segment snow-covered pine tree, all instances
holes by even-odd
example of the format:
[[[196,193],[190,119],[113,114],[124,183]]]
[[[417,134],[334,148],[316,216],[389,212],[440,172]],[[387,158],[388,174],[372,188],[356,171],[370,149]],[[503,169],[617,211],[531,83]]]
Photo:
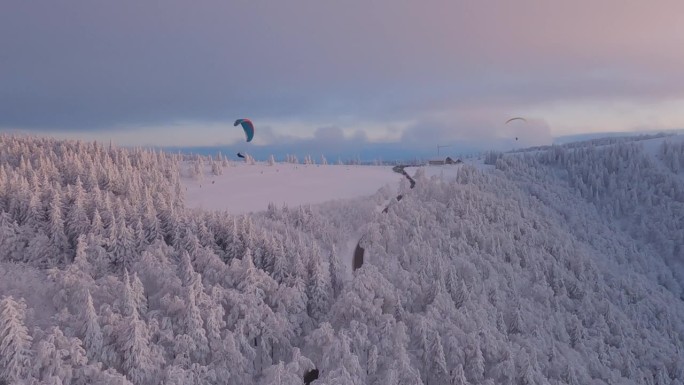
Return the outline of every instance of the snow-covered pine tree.
[[[134,315],[127,318],[122,325],[121,333],[118,338],[119,342],[121,359],[121,369],[134,384],[144,384],[156,377],[156,373],[163,362],[161,357],[156,357],[151,348],[147,326],[144,321],[138,319],[136,310]]]
[[[336,298],[339,296],[342,291],[344,279],[343,278],[344,271],[339,257],[337,253],[335,245],[333,243],[329,256],[329,261],[328,265],[329,269],[330,283],[333,296]]]
[[[302,384],[302,378],[294,373],[292,373],[286,369],[282,361],[280,360],[278,364],[272,365],[265,369],[260,383],[264,385],[298,385]]]
[[[62,205],[62,201],[60,192],[57,188],[53,188],[49,205],[49,214],[48,235],[50,239],[50,243],[56,255],[61,255],[65,257],[59,262],[66,263],[71,262],[71,258],[67,258],[65,253],[68,249],[68,240],[65,232]],[[53,264],[59,261],[51,261]]]
[[[452,385],[470,385],[466,378],[462,364],[458,364],[455,369],[451,371],[451,376],[450,380]]]
[[[91,225],[85,209],[85,193],[80,178],[78,176],[70,198],[71,202],[68,208],[66,218],[65,225],[66,231],[70,245],[74,247],[79,236],[87,233]]]
[[[130,284],[131,294],[139,314],[144,317],[148,310],[148,306],[147,297],[145,293],[145,289],[138,275],[135,271],[130,279]]]
[[[87,363],[87,358],[81,342],[78,338],[70,337],[65,336],[59,327],[52,327],[47,335],[38,342],[34,359],[34,367],[35,377],[42,383],[49,383],[53,382],[64,384],[68,384],[83,381],[85,376],[84,370]]]
[[[476,337],[468,337],[468,344],[465,349],[466,354],[465,369],[466,376],[471,383],[478,383],[483,381],[485,372],[485,363],[479,341]]]
[[[308,314],[315,320],[320,321],[328,312],[330,305],[330,300],[329,296],[330,290],[330,283],[326,274],[323,268],[321,259],[318,253],[311,258],[309,266],[309,282],[307,288],[307,292],[309,301],[308,306]]]
[[[437,384],[441,383],[446,380],[447,372],[447,365],[440,335],[437,331],[433,331],[430,342],[431,365],[429,366],[428,376],[432,381],[436,381]]]
[[[4,296],[0,301],[0,379],[9,383],[16,383],[28,379],[32,353],[31,346],[32,338],[24,324],[26,306],[23,300],[16,301],[12,296]]]
[[[103,337],[97,314],[93,305],[93,301],[90,292],[87,290],[85,308],[83,312],[83,324],[81,330],[81,334],[87,357],[92,362],[100,361],[103,345]]]
[[[19,228],[16,223],[11,218],[9,214],[5,212],[0,212],[0,261],[20,261],[26,257],[22,255],[23,249],[21,239],[19,235]]]

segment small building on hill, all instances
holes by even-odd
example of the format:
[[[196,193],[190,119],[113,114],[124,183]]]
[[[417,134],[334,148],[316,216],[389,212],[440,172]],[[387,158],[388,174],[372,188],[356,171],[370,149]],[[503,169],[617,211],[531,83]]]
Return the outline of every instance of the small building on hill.
[[[463,162],[460,159],[454,160],[450,157],[447,157],[443,160],[439,159],[431,160],[428,161],[428,165],[437,165],[454,164],[458,164]]]

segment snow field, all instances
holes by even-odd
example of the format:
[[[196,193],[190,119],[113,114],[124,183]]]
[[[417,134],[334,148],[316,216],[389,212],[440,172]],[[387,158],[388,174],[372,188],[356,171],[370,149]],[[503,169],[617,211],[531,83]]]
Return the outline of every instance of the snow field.
[[[285,163],[278,163],[271,165],[264,163],[257,163],[253,165],[234,163],[231,167],[223,168],[223,175],[211,175],[207,168],[203,178],[183,178],[183,182],[187,207],[200,209],[226,211],[235,215],[266,210],[269,203],[274,203],[279,207],[283,205],[292,206],[321,203],[332,200],[353,198],[371,195],[386,184],[395,185],[403,177],[393,172],[390,166],[326,165],[308,165]]]

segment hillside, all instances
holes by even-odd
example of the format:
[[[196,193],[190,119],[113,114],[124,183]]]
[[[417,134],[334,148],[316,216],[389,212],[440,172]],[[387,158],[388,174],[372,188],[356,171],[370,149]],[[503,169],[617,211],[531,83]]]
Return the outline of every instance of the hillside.
[[[303,375],[315,366],[321,373],[315,384],[684,384],[684,223],[684,143],[679,136],[645,140],[595,141],[489,156],[450,168],[410,168],[417,185],[413,189],[395,174],[385,174],[399,182],[368,196],[366,190],[326,203],[298,206],[270,204],[265,211],[247,215],[186,207],[187,166],[212,169],[228,183],[231,174],[220,161],[189,159],[159,152],[45,138],[0,136],[0,383],[207,384],[303,384]],[[366,251],[365,265],[350,275],[345,261],[359,237]],[[312,173],[292,172],[287,176],[303,187]],[[344,172],[369,172],[359,166]],[[377,210],[390,201],[387,213]],[[404,199],[392,200],[397,191]]]
[[[347,199],[371,195],[384,186],[394,187],[402,178],[386,166],[332,165],[258,162],[253,164],[218,159],[204,162],[200,165],[194,160],[184,162],[181,167],[183,176],[182,180],[187,208],[198,208],[208,210],[227,211],[234,215],[267,210],[269,203],[292,206],[316,204],[339,199]],[[202,169],[202,174],[194,170]]]

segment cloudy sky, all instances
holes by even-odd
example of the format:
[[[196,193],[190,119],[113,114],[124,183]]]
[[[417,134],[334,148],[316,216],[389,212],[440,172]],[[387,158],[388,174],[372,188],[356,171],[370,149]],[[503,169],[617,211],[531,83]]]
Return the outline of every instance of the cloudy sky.
[[[4,0],[0,6],[0,130],[7,132],[32,132],[60,137],[107,140],[126,145],[201,146],[222,145],[247,150],[333,149],[357,154],[359,147],[408,150],[433,149],[439,144],[478,148],[544,144],[556,136],[592,132],[676,129],[684,127],[684,4],[681,0],[638,1],[634,0],[564,1],[522,0],[509,1],[409,0],[326,0],[120,1],[56,0],[44,1]],[[233,122],[237,117],[250,117],[257,126],[257,136],[249,148]],[[526,116],[528,124],[503,125],[512,116]]]

